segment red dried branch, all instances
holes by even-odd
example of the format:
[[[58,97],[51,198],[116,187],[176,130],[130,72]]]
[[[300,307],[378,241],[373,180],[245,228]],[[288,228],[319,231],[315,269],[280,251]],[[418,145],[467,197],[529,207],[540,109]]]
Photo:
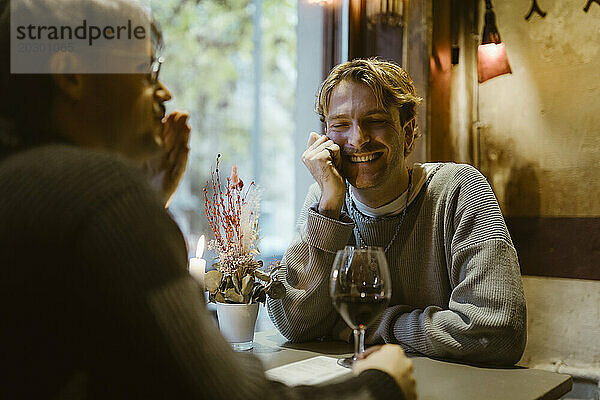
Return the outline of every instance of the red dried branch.
[[[215,236],[215,242],[221,257],[225,262],[228,272],[235,271],[238,266],[242,267],[252,258],[244,257],[242,244],[243,234],[241,230],[242,214],[250,189],[255,185],[254,181],[247,187],[245,193],[243,189],[244,185],[237,175],[237,168],[234,168],[231,179],[227,177],[225,189],[221,184],[219,165],[221,154],[217,156],[215,170],[211,169],[210,178],[204,189],[205,209],[209,225]],[[212,186],[212,194],[209,198],[208,186]]]

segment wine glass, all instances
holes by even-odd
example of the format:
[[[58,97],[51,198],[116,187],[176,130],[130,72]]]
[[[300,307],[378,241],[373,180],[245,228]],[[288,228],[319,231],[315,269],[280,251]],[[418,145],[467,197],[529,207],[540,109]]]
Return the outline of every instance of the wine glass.
[[[364,337],[367,326],[377,318],[386,308],[391,297],[391,279],[384,251],[379,247],[370,246],[361,248],[356,248],[352,246],[348,246],[337,252],[331,273],[330,292],[334,306],[347,324],[354,332],[355,353],[353,357],[338,360],[338,364],[349,368],[360,354],[364,353]]]

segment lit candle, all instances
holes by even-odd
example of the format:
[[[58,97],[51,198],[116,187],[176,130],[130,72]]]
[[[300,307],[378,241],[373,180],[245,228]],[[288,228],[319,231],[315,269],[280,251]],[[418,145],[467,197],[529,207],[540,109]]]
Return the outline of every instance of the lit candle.
[[[205,291],[204,275],[205,275],[206,260],[202,259],[203,251],[204,251],[205,239],[204,234],[199,238],[196,250],[196,257],[189,259],[189,271],[191,275],[200,285],[203,291]]]

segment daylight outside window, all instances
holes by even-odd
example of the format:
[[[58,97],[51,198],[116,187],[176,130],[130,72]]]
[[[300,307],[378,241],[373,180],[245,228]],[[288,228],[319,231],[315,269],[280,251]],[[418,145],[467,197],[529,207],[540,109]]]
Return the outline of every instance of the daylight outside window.
[[[199,235],[213,237],[204,212],[204,189],[217,156],[221,154],[221,177],[227,177],[233,164],[237,164],[242,179],[248,184],[253,180],[262,188],[261,203],[261,257],[267,261],[283,254],[292,237],[295,217],[294,204],[294,159],[293,146],[296,75],[296,40],[297,4],[295,0],[163,0],[152,2],[153,13],[163,29],[166,45],[162,55],[165,60],[160,78],[173,94],[173,100],[167,104],[169,109],[189,110],[192,135],[190,142],[191,151],[187,171],[169,209],[186,237],[190,253],[194,252]]]

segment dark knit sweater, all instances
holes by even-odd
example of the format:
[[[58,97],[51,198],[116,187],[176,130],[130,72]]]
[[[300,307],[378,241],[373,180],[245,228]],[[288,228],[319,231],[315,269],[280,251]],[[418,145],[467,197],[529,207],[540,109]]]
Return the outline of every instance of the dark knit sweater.
[[[145,399],[220,399],[321,398],[360,399],[397,397],[399,390],[392,378],[383,372],[371,370],[342,384],[332,386],[292,388],[266,380],[261,363],[253,356],[234,353],[211,321],[198,286],[188,275],[185,243],[179,230],[139,171],[128,163],[111,155],[62,145],[48,145],[14,154],[0,161],[0,242],[1,250],[0,311],[0,357],[3,367],[0,376],[0,399],[34,398]]]

